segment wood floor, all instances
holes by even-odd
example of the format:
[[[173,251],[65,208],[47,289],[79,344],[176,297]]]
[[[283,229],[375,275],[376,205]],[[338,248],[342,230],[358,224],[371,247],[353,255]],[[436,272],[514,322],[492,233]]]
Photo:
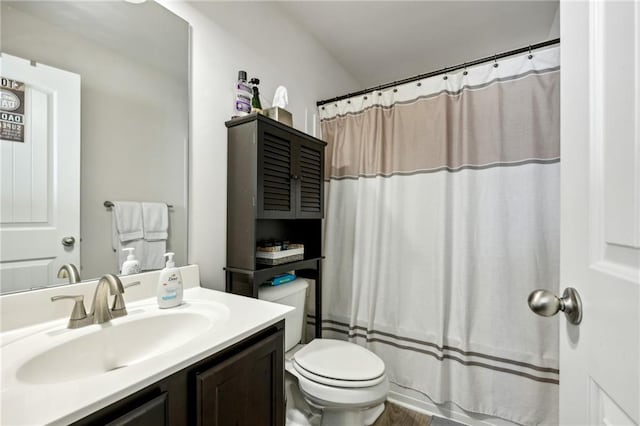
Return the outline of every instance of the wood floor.
[[[372,426],[429,426],[431,423],[431,417],[427,415],[413,411],[398,405],[393,404],[387,401],[385,404],[385,410]]]

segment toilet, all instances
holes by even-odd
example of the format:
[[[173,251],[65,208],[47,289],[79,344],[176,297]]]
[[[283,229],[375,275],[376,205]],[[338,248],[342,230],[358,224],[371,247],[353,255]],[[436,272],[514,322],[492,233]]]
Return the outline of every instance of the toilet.
[[[265,300],[294,307],[294,311],[290,312],[285,318],[285,385],[287,401],[287,425],[293,426],[306,425],[371,425],[382,412],[389,388],[384,362],[372,352],[356,344],[344,341],[331,339],[315,339],[305,345],[300,344],[301,339],[308,282],[304,279],[299,278],[291,282],[278,286],[262,286],[259,291],[259,298]]]

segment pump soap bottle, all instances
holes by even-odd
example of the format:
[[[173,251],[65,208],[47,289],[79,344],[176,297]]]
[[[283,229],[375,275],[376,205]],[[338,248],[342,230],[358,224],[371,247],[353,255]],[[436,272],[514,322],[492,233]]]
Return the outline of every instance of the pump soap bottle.
[[[174,253],[171,252],[163,254],[167,259],[165,268],[161,271],[158,284],[157,293],[157,301],[160,308],[170,308],[181,305],[183,299],[183,287],[181,274],[179,269],[175,267],[175,263],[173,260]]]
[[[140,265],[139,261],[135,258],[134,253],[135,248],[124,248],[123,251],[128,251],[127,259],[123,262],[121,270],[121,274],[126,275],[135,274],[140,272]]]

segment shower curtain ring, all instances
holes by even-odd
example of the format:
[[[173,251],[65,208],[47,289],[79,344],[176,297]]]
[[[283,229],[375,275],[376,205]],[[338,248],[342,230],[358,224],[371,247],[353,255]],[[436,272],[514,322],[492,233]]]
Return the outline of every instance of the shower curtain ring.
[[[494,55],[494,63],[493,67],[496,68],[500,65],[497,62],[497,55]]]
[[[533,58],[531,46],[530,44],[528,49],[529,53],[528,58],[529,59],[531,60]]]
[[[465,62],[463,66],[464,69],[463,74],[464,76],[468,75],[467,66]]]

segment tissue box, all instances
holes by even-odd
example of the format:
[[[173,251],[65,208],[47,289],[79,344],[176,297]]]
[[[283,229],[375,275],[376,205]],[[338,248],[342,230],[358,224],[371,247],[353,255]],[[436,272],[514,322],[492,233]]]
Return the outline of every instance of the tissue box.
[[[266,116],[277,121],[287,125],[291,127],[293,126],[292,118],[292,114],[288,111],[282,108],[278,107],[271,107],[263,111]]]

